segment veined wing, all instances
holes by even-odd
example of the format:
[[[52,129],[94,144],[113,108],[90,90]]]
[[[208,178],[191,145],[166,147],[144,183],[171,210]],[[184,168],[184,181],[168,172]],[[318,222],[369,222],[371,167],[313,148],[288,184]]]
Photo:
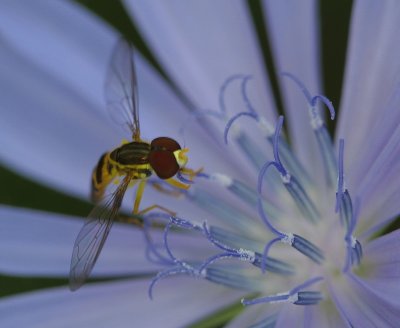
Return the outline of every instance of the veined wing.
[[[112,118],[119,124],[123,124],[128,126],[132,135],[133,140],[137,141],[140,140],[140,131],[138,107],[137,84],[132,46],[122,39],[116,44],[112,54],[106,78],[105,91],[105,95],[107,106]]]
[[[69,280],[69,286],[72,291],[76,290],[81,287],[90,274],[106,240],[114,220],[117,215],[122,203],[123,197],[131,180],[131,176],[127,175],[112,195],[106,199],[100,204],[94,207],[83,226],[76,239],[74,245],[71,261]]]

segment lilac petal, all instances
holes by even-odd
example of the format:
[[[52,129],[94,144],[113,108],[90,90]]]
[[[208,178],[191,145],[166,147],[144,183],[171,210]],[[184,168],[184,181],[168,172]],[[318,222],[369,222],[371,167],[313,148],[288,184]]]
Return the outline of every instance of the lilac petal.
[[[96,110],[103,111],[103,90],[105,71],[108,64],[111,46],[115,41],[115,34],[95,16],[80,6],[71,2],[42,2],[38,3],[26,2],[18,2],[6,0],[0,3],[0,27],[2,31],[2,38],[35,65],[55,77],[61,82],[86,96],[92,101]]]
[[[283,71],[293,74],[307,87],[312,94],[319,94],[321,90],[320,56],[318,14],[318,7],[315,0],[301,1],[274,1],[264,0],[264,11],[268,24],[268,30],[275,63],[277,67],[278,80],[281,86],[287,122],[292,139],[294,149],[302,163],[307,167],[315,167],[316,163],[321,163],[320,153],[309,121],[308,106],[307,100],[299,88],[289,79],[282,75]],[[321,176],[323,172],[320,166],[320,172]]]
[[[398,200],[400,192],[400,186],[396,177],[400,169],[400,162],[399,158],[400,148],[400,127],[396,121],[397,126],[392,135],[387,139],[379,138],[382,143],[371,149],[371,153],[364,158],[371,164],[364,174],[363,178],[355,188],[354,193],[359,200],[361,205],[360,218],[361,229],[359,231],[364,231],[368,228],[374,230],[373,226],[380,226],[384,223],[393,218],[400,212],[400,206]],[[371,154],[376,158],[371,159]],[[382,129],[383,135],[386,130]],[[393,110],[397,110],[393,106]]]
[[[158,74],[153,70],[149,66],[141,57],[136,56],[138,81],[140,114],[142,135],[148,141],[160,136],[167,136],[175,139],[184,147],[188,147],[190,150],[188,154],[189,159],[188,166],[194,169],[203,167],[209,172],[223,172],[228,175],[236,177],[243,176],[243,164],[235,158],[233,154],[225,151],[223,157],[220,152],[224,150],[210,136],[195,120],[190,120],[190,115],[187,109],[172,91],[160,78]],[[184,132],[182,135],[182,128],[184,128]]]
[[[235,328],[250,327],[250,326],[260,322],[264,319],[270,316],[275,316],[278,311],[278,307],[271,304],[266,306],[251,306],[247,307],[239,314],[228,323],[225,327],[228,328]]]
[[[383,146],[394,133],[400,119],[400,115],[397,109],[400,103],[398,93],[400,85],[400,66],[398,60],[400,53],[400,48],[394,40],[397,40],[400,23],[398,19],[400,12],[400,4],[396,2],[379,2],[369,0],[356,2],[354,6],[348,50],[340,118],[337,134],[337,139],[344,138],[347,151],[345,161],[349,178],[349,184],[354,191],[365,177],[366,170],[368,170],[381,151]]]
[[[400,292],[400,288],[398,281],[400,278],[400,269],[399,265],[400,261],[400,252],[398,251],[400,247],[400,230],[397,230],[380,237],[366,244],[364,248],[364,264],[367,269],[368,277],[375,280],[381,280],[382,283],[392,283],[393,292]]]
[[[122,129],[111,121],[103,103],[103,85],[110,54],[116,38],[102,25],[78,6],[62,3],[35,6],[5,1],[0,15],[5,15],[0,21],[6,40],[3,44],[0,61],[2,69],[0,80],[2,95],[0,102],[3,109],[0,129],[2,136],[0,157],[7,165],[20,172],[52,186],[80,196],[88,195],[89,183],[81,183],[89,180],[93,168],[102,153],[117,146],[125,135]],[[139,92],[143,116],[142,125],[144,138],[162,133],[173,136],[178,135],[179,128],[187,121],[186,109],[142,59],[138,58]],[[205,134],[199,135],[199,127],[193,127],[189,130],[190,146],[199,151],[189,153],[190,159],[198,157],[198,165],[191,159],[189,166],[218,163],[210,166],[216,169],[226,167],[227,159],[217,156],[220,152]]]
[[[83,196],[88,194],[89,183],[81,183],[87,180],[99,155],[112,145],[119,141],[118,129],[113,129],[105,112],[101,110],[103,76],[113,40],[109,32],[99,22],[87,24],[90,20],[73,6],[65,2],[44,4],[20,3],[5,1],[0,4],[0,25],[2,32],[2,48],[0,62],[2,73],[0,79],[2,118],[0,125],[0,156],[1,160],[14,169],[35,179],[68,192]],[[96,37],[90,35],[98,27]]]
[[[145,280],[127,281],[88,285],[73,294],[65,288],[57,288],[5,298],[0,301],[0,323],[2,327],[26,327],[37,328],[82,327],[114,327],[118,328],[129,327],[183,327],[239,299],[241,294],[219,286],[209,287],[209,283],[197,280],[181,279],[172,279],[166,283],[160,283],[155,292],[154,301],[148,300],[147,293],[149,281]]]
[[[334,304],[326,304],[322,301],[319,305],[311,306],[306,307],[305,312],[305,326],[311,328],[318,328],[322,327],[327,328],[334,328],[341,327],[352,328],[346,321],[345,322],[338,312],[333,310]]]
[[[335,283],[335,287],[331,289],[332,296],[337,306],[341,309],[343,317],[354,327],[390,327],[395,326],[400,319],[400,305],[396,297],[381,294],[366,282],[355,276],[352,275],[348,277],[343,277],[343,281],[339,283]]]
[[[75,239],[83,225],[83,220],[58,214],[1,206],[0,211],[0,271],[5,274],[27,276],[68,276],[72,250]],[[143,232],[139,229],[116,223],[113,227],[94,269],[93,276],[131,275],[159,271],[161,267],[148,261],[145,255],[145,243]],[[171,233],[171,242],[178,255],[183,258],[192,253],[200,258],[205,258],[205,248],[192,236]],[[162,232],[153,233],[155,240],[162,240]]]
[[[243,1],[223,0],[225,1],[170,1],[166,2],[152,1],[137,2],[133,1],[125,1],[126,5],[138,23],[141,30],[158,58],[172,78],[184,92],[194,103],[196,108],[218,110],[218,99],[221,86],[230,76],[237,74],[251,75],[254,81],[249,88],[251,102],[258,112],[270,119],[274,118],[274,107],[269,85],[265,77],[262,61],[249,13]],[[236,112],[245,110],[242,99],[238,96],[238,102],[231,102],[229,107]]]

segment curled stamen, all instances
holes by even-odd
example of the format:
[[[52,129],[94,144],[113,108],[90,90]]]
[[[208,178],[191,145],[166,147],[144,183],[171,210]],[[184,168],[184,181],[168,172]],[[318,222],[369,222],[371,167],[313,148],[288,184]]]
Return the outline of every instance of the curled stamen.
[[[308,90],[305,86],[297,77],[290,73],[286,72],[282,72],[282,76],[288,77],[290,79],[298,86],[306,98],[308,102],[312,108],[315,108],[317,101],[319,100],[324,103],[327,107],[330,113],[331,120],[334,120],[335,116],[335,111],[333,106],[329,99],[322,95],[318,95],[312,96]],[[318,115],[320,114],[315,113]]]
[[[225,251],[225,252],[211,257],[205,261],[199,270],[201,272],[210,265],[217,261],[217,260],[229,258],[234,258],[238,259],[242,261],[249,262],[257,267],[262,267],[264,271],[268,271],[284,275],[293,274],[293,268],[288,264],[279,260],[272,258],[268,257],[266,261],[260,254],[253,251],[241,248],[237,249],[224,244],[220,241],[215,238],[210,230],[205,223],[203,225],[204,233],[208,240],[217,247]],[[261,263],[264,262],[264,265]]]
[[[245,116],[247,116],[257,120],[257,114],[249,112],[241,112],[231,117],[226,124],[224,132],[224,140],[225,144],[228,144],[228,133],[232,126],[235,121],[239,118]]]
[[[283,123],[283,116],[280,116],[277,124],[275,133],[274,138],[274,155],[275,161],[273,166],[278,170],[281,175],[282,180],[286,188],[292,197],[295,201],[297,206],[307,219],[309,219],[314,222],[319,220],[320,216],[315,206],[309,197],[304,189],[294,176],[293,178],[283,165],[280,159],[279,152],[279,138]],[[268,164],[264,171],[261,171],[265,174],[266,169],[271,165]]]
[[[160,272],[155,276],[150,283],[148,290],[148,295],[151,300],[153,299],[153,290],[156,283],[160,280],[168,277],[171,276],[179,274],[183,274],[196,275],[194,270],[190,270],[186,268],[178,267],[174,267]]]
[[[225,100],[225,93],[226,89],[234,80],[241,79],[245,79],[246,77],[245,75],[239,74],[235,74],[226,79],[224,83],[222,85],[220,89],[219,96],[219,103],[220,111],[225,114],[226,113]]]
[[[309,280],[287,292],[277,294],[270,296],[263,297],[250,300],[242,299],[241,302],[244,306],[265,303],[282,303],[282,302],[295,304],[296,305],[313,305],[319,303],[323,298],[322,293],[313,291],[301,291],[304,289],[324,279],[321,277],[316,277]]]
[[[333,106],[331,101],[329,99],[322,95],[315,95],[311,100],[311,106],[314,107],[315,107],[316,104],[318,100],[319,100],[326,105],[330,113],[330,117],[332,121],[333,120],[335,119],[335,110]]]
[[[332,120],[335,118],[335,111],[332,104],[325,96],[321,95],[312,96],[302,82],[292,74],[284,72],[283,75],[291,79],[301,89],[309,104],[309,113],[311,117],[311,125],[314,131],[325,165],[324,164],[327,180],[329,185],[333,186],[335,182],[337,173],[335,155],[333,151],[332,142],[326,127],[316,106],[318,100],[324,103],[328,109]]]
[[[151,262],[166,265],[171,265],[173,262],[160,253],[158,249],[159,248],[154,242],[149,232],[150,224],[148,220],[144,220],[145,223],[143,227],[143,233],[145,238],[146,244],[146,258]],[[155,258],[151,257],[154,256]]]

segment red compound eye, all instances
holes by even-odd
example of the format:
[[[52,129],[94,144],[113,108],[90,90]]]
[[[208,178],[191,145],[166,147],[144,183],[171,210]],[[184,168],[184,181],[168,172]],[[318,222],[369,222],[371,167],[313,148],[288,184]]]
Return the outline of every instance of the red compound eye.
[[[155,139],[151,142],[151,150],[158,151],[166,151],[173,152],[182,148],[179,146],[178,142],[173,139],[166,137],[160,137]]]
[[[179,166],[173,153],[175,151],[181,149],[180,145],[173,139],[166,137],[161,137],[154,139],[151,143],[151,149],[148,158],[150,164],[153,169],[159,178],[163,179],[167,179],[172,177],[179,171]]]
[[[163,179],[167,179],[172,177],[179,171],[179,166],[173,153],[173,152],[165,150],[157,150],[153,151],[152,149],[149,154],[148,158],[151,166],[159,178]]]

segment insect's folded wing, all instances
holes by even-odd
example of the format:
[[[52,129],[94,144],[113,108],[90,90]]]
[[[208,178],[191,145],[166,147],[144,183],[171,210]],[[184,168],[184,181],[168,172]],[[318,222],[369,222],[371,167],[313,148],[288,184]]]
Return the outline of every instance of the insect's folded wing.
[[[106,240],[114,220],[121,206],[122,200],[131,179],[131,176],[126,176],[116,190],[106,198],[92,210],[77,237],[74,246],[71,261],[69,280],[70,289],[73,291],[81,287],[90,274]]]
[[[128,126],[134,140],[140,140],[140,131],[138,107],[137,88],[137,82],[134,63],[132,46],[122,39],[121,39],[116,46],[112,54],[109,67],[106,78],[105,91],[106,103],[111,116],[117,124]]]

